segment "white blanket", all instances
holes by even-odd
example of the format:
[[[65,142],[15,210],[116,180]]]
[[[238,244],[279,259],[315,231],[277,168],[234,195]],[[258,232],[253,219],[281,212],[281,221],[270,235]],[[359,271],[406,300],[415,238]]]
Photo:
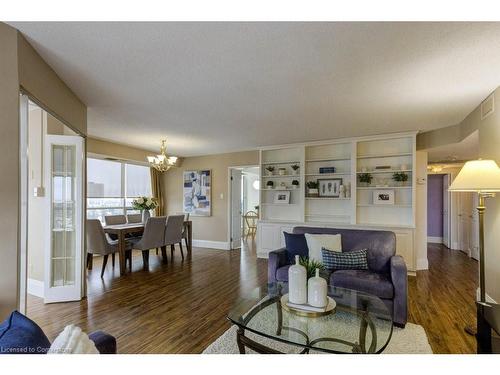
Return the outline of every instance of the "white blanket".
[[[49,349],[48,354],[99,354],[99,353],[93,341],[89,339],[88,335],[85,333],[78,327],[74,325],[69,325],[62,331],[54,341]]]

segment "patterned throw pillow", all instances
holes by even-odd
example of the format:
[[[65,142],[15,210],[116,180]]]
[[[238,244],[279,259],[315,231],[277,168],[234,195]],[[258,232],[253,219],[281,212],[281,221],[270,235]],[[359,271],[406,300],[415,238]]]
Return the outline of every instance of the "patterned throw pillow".
[[[368,269],[367,254],[367,249],[358,250],[354,251],[342,252],[331,251],[325,248],[322,248],[322,259],[326,269],[330,271],[341,270],[364,270]]]

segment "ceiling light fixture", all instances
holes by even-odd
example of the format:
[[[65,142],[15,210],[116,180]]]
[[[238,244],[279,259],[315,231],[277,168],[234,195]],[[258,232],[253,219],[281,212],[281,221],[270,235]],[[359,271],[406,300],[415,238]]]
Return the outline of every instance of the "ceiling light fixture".
[[[170,157],[166,155],[166,139],[161,141],[160,154],[153,156],[147,156],[147,159],[151,166],[152,167],[161,172],[164,172],[168,170],[172,167],[175,166],[178,159],[178,157],[174,156],[170,156]]]

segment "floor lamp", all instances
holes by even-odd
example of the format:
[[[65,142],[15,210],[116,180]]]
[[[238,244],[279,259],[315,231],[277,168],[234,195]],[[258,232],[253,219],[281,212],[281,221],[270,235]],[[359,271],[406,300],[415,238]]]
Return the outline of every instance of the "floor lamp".
[[[478,213],[479,225],[479,276],[480,302],[486,303],[485,277],[484,235],[484,222],[485,198],[494,197],[495,193],[500,191],[500,169],[494,160],[477,160],[466,162],[462,169],[449,187],[449,191],[454,192],[477,192],[479,200],[477,208]],[[465,331],[471,334],[475,334],[476,330],[472,327],[466,327]]]

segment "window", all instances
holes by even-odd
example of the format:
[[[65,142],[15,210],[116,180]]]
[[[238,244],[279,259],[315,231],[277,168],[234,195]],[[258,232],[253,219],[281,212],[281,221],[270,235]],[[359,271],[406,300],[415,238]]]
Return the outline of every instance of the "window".
[[[138,211],[132,209],[132,200],[139,196],[152,196],[151,188],[149,167],[115,161],[87,158],[87,219],[100,219],[104,224],[104,216],[112,215],[138,213]]]

